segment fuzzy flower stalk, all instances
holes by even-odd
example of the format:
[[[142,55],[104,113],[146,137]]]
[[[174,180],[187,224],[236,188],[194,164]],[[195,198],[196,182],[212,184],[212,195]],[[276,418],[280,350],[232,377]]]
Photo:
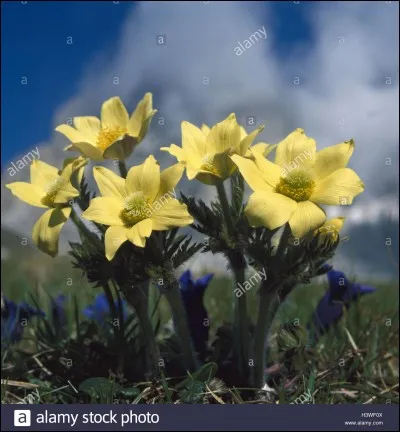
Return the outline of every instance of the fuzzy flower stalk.
[[[318,232],[320,241],[330,235],[332,241],[337,239],[343,222],[339,219],[325,225],[326,215],[322,205],[350,205],[355,197],[364,191],[364,186],[357,174],[347,166],[354,149],[354,141],[350,140],[317,152],[315,140],[306,136],[302,129],[297,129],[277,145],[275,163],[254,152],[254,161],[233,154],[232,159],[237,165],[241,173],[253,192],[244,211],[250,227],[264,227],[270,230],[285,226],[275,257],[275,265],[279,267],[284,259],[290,237],[301,239]],[[261,296],[255,338],[255,363],[253,384],[258,387],[263,386],[264,378],[266,341],[270,326],[280,303],[275,301],[279,292],[283,289],[284,280],[270,281],[259,291]]]
[[[228,198],[223,182],[238,170],[232,158],[233,155],[253,159],[255,154],[262,157],[268,154],[275,147],[264,143],[260,143],[252,146],[254,139],[263,131],[264,126],[259,127],[249,134],[237,123],[236,116],[232,113],[222,121],[210,128],[205,124],[200,128],[188,122],[182,122],[182,147],[173,144],[169,147],[164,147],[160,149],[168,152],[173,156],[186,168],[186,173],[189,180],[195,179],[207,185],[212,185],[216,187],[224,219],[226,239],[231,243],[231,252],[229,256],[230,264],[235,276],[236,284],[243,284],[246,264],[243,252],[236,248],[233,242],[235,229]],[[236,347],[239,369],[244,376],[248,363],[248,322],[246,298],[245,294],[239,298],[233,294],[234,318],[237,338]]]
[[[150,155],[141,165],[132,167],[128,172],[126,179],[120,177],[110,170],[100,167],[95,167],[93,172],[101,196],[91,200],[89,207],[83,214],[83,218],[108,226],[105,235],[105,251],[107,259],[111,261],[124,242],[129,242],[139,248],[145,248],[148,239],[152,236],[153,232],[165,231],[173,228],[186,226],[192,223],[193,219],[187,210],[186,205],[178,202],[174,189],[182,176],[184,168],[181,164],[176,164],[162,171],[154,157]],[[190,336],[186,329],[187,324],[182,302],[179,296],[179,285],[172,282],[165,293],[178,323],[178,331],[182,340],[182,347],[186,354],[186,365],[191,371],[194,367],[193,354],[190,350]],[[136,309],[142,324],[142,328],[148,333],[148,340],[154,341],[146,310],[140,307]],[[159,246],[154,233],[154,240],[151,245],[157,255]],[[153,346],[153,357],[157,354]],[[154,362],[158,363],[159,359],[152,358]]]

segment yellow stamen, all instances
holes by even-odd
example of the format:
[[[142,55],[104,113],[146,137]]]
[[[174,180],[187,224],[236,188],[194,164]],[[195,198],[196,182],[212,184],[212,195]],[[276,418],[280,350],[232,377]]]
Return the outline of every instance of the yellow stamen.
[[[298,202],[303,201],[307,201],[310,197],[314,189],[315,185],[314,181],[308,173],[304,171],[300,170],[294,170],[288,174],[285,178],[281,178],[279,183],[276,187],[275,191],[292,199]]]
[[[43,204],[49,207],[55,207],[54,201],[58,192],[65,183],[64,179],[60,177],[56,177],[52,182],[47,185],[46,192],[47,192],[45,197],[41,200]]]
[[[207,154],[207,155],[203,157],[202,162],[202,164],[200,168],[202,170],[207,171],[213,174],[218,175],[214,162],[214,155]]]
[[[102,128],[99,133],[97,139],[97,147],[103,151],[103,152],[112,144],[119,138],[126,134],[128,130],[120,127],[116,127],[114,128]]]
[[[142,192],[135,192],[127,197],[125,201],[124,209],[122,211],[120,216],[126,225],[134,225],[143,220],[147,218],[151,215],[151,207]]]

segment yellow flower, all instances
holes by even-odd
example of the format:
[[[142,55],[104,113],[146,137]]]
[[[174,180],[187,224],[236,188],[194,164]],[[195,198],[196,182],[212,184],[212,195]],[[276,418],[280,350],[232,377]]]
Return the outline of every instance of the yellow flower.
[[[83,173],[83,168],[87,161],[86,159],[79,157],[80,158],[70,159],[65,162],[62,170],[36,159],[32,161],[30,168],[30,174],[31,182],[17,182],[5,185],[16,196],[23,201],[33,206],[48,209],[39,219],[33,227],[32,238],[34,242],[41,251],[53,257],[57,256],[58,250],[58,241],[60,232],[63,226],[68,219],[71,212],[70,201],[79,195],[77,188],[73,186],[72,181],[75,175],[77,176],[76,180],[80,180]]]
[[[185,204],[181,204],[176,198],[174,188],[183,175],[184,167],[178,163],[168,168],[160,173],[160,168],[153,156],[149,156],[143,164],[130,168],[126,180],[120,177],[110,170],[103,167],[95,167],[93,172],[97,184],[102,196],[92,199],[89,207],[83,214],[84,218],[109,226],[105,235],[105,247],[108,260],[112,260],[116,252],[123,243],[128,240],[138,247],[144,247],[152,231],[161,231],[176,227],[186,226],[192,223],[193,219],[188,212]]]
[[[332,242],[336,242],[339,238],[339,234],[343,226],[345,221],[345,217],[339,217],[337,218],[333,218],[327,221],[318,229],[314,231],[314,235],[319,234],[321,239],[324,241],[328,237]]]
[[[325,213],[318,205],[348,205],[352,203],[354,197],[363,192],[364,186],[357,174],[346,166],[354,150],[354,142],[351,140],[322,150],[317,153],[315,141],[305,135],[303,129],[297,129],[277,145],[275,163],[269,161],[254,151],[254,161],[235,155],[231,159],[236,163],[241,173],[254,192],[250,197],[245,212],[250,224],[254,226],[264,226],[270,229],[275,229],[289,222],[293,235],[299,238],[323,225],[326,219]]]
[[[130,156],[135,146],[139,144],[144,138],[147,132],[152,118],[157,111],[152,108],[152,93],[146,93],[144,97],[138,104],[130,118],[124,105],[119,97],[113,97],[104,102],[101,109],[101,121],[96,117],[91,116],[79,117],[74,117],[73,121],[74,127],[67,124],[59,125],[55,130],[66,136],[73,143],[65,148],[65,150],[76,150],[81,152],[85,156],[93,160],[98,161],[106,159],[114,159],[123,160]]]
[[[229,156],[235,154],[243,156],[249,156],[248,150],[254,139],[265,128],[261,126],[249,134],[241,127],[237,123],[235,114],[233,112],[223,121],[214,125],[211,129],[204,124],[200,129],[188,122],[182,122],[182,148],[174,144],[169,147],[162,147],[161,150],[166,151],[177,158],[177,161],[185,165],[188,179],[191,180],[195,178],[203,183],[210,185],[214,185],[224,180],[233,174],[236,169]],[[262,144],[255,150],[258,152],[265,152],[267,144]]]

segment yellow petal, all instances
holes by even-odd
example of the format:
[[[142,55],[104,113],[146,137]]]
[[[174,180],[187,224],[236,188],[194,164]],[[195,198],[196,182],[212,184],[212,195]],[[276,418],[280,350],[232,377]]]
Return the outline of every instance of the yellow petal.
[[[277,145],[272,145],[265,143],[259,143],[250,147],[247,151],[244,157],[248,157],[253,158],[253,156],[252,152],[256,152],[264,156],[265,157],[270,153],[273,151],[276,146]]]
[[[81,132],[77,130],[71,126],[66,124],[63,124],[56,127],[55,130],[60,133],[67,137],[72,143],[82,142],[86,142],[87,141],[87,137]]]
[[[89,143],[85,142],[76,142],[73,144],[73,148],[79,150],[83,156],[93,160],[96,161],[101,161],[104,159],[102,153],[102,151],[97,147]]]
[[[243,140],[248,135],[246,129],[242,126],[240,126],[241,136],[241,140]]]
[[[262,125],[241,140],[240,145],[240,149],[239,151],[240,155],[244,156],[249,148],[252,144],[256,136],[264,130],[265,127],[266,126]]]
[[[119,97],[112,97],[106,101],[102,104],[101,113],[101,128],[108,128],[112,129],[120,127],[120,128],[125,129],[127,128],[129,117],[128,113],[124,105]]]
[[[180,147],[172,143],[170,147],[164,147],[160,148],[161,151],[165,151],[169,153],[173,156],[179,161],[177,162],[186,162],[186,158],[187,159],[185,151]]]
[[[43,204],[42,203],[42,199],[45,197],[46,193],[44,189],[38,186],[29,183],[23,182],[14,182],[16,183],[7,184],[6,187],[11,190],[12,194],[19,198],[21,200],[33,206],[43,208],[49,207]]]
[[[315,140],[306,136],[303,129],[298,128],[278,144],[276,154],[275,163],[284,168],[292,162],[302,166],[306,166],[314,161],[316,150],[316,144]]]
[[[319,232],[325,234],[330,233],[334,234],[340,232],[343,226],[345,221],[345,217],[336,217],[338,218],[333,218],[326,221],[315,233]]]
[[[264,156],[257,152],[253,152],[254,159],[257,166],[260,171],[262,176],[266,183],[272,187],[275,187],[279,182],[282,175],[282,169],[276,164],[268,160]]]
[[[123,202],[115,197],[98,197],[91,200],[90,203],[89,208],[84,211],[82,215],[84,218],[98,223],[110,226],[123,226],[124,224],[121,218],[120,219],[120,214],[123,209]]]
[[[34,159],[31,164],[30,168],[30,172],[31,184],[44,188],[58,177],[58,170],[57,168],[37,159]]]
[[[214,186],[221,183],[224,179],[225,179],[230,176],[229,175],[222,177],[218,176],[220,175],[213,174],[207,171],[197,171],[195,176],[191,178],[188,177],[189,181],[190,180],[195,177],[196,179],[204,184]],[[232,165],[236,170],[236,167],[233,163]]]
[[[147,132],[151,121],[153,116],[158,111],[153,109],[152,100],[152,93],[146,93],[144,97],[138,104],[135,110],[132,114],[128,124],[128,130],[129,134],[133,136],[138,138],[137,142],[139,142],[143,139]]]
[[[93,173],[94,177],[100,192],[103,197],[109,196],[114,197],[121,199],[125,198],[127,195],[125,187],[125,179],[119,176],[109,169],[102,167],[93,167]]]
[[[254,161],[237,155],[231,156],[232,161],[236,164],[241,174],[248,184],[253,191],[260,190],[271,190],[271,186],[268,185],[263,178],[260,171],[256,165]]]
[[[302,238],[305,234],[318,228],[322,226],[326,219],[326,216],[323,210],[313,203],[309,201],[304,201],[298,203],[295,211],[289,220],[289,224],[293,235],[297,238]]]
[[[117,251],[124,242],[128,240],[127,233],[129,230],[129,228],[117,226],[111,226],[106,230],[105,237],[105,246],[106,256],[109,261],[113,259]]]
[[[121,161],[127,159],[132,153],[138,142],[134,137],[128,135],[124,135],[124,136],[117,140],[105,149],[103,154],[103,158],[117,160]]]
[[[327,221],[325,224],[327,227],[331,227],[339,232],[340,232],[345,222],[345,217],[336,217],[338,218],[333,218]]]
[[[73,119],[74,127],[86,137],[85,141],[93,144],[97,141],[97,137],[100,130],[100,121],[97,117],[89,116],[82,116],[80,117],[74,117]]]
[[[70,216],[71,208],[67,207],[68,208],[61,208],[51,209],[45,212],[39,219],[33,227],[32,238],[34,242],[41,251],[53,257],[57,256],[58,250],[58,242],[61,229]]]
[[[313,169],[314,173],[317,178],[322,178],[327,176],[337,170],[346,167],[351,156],[354,150],[355,145],[353,139],[333,146],[328,147],[317,152]]]
[[[241,132],[240,127],[237,123],[235,114],[231,113],[226,119],[212,127],[211,131],[207,137],[206,143],[207,151],[216,154],[239,149],[240,144],[241,140]]]
[[[197,176],[200,171],[200,169],[189,162],[186,165],[186,172],[188,180],[193,180]]]
[[[202,158],[207,152],[206,145],[206,138],[203,132],[199,128],[192,124],[186,121],[181,123],[182,143],[182,148],[188,157],[188,158],[198,160]]]
[[[79,196],[79,191],[68,181],[62,181],[56,195],[54,199],[54,204],[64,204],[68,203],[74,198],[78,196]]]
[[[347,168],[343,168],[337,170],[326,177],[317,181],[314,191],[310,198],[311,201],[321,204],[332,205],[350,205],[355,197],[364,191],[364,185],[360,178],[352,169]]]
[[[207,137],[211,130],[206,124],[202,124],[201,129],[201,130],[205,136],[206,137]]]
[[[178,163],[162,171],[160,177],[160,187],[157,199],[167,193],[174,190],[174,189],[177,184],[181,179],[184,171],[184,164]]]
[[[63,167],[61,174],[61,177],[65,178],[66,180],[70,180],[72,185],[79,190],[81,185],[84,173],[85,166],[86,166],[89,160],[86,158],[80,157],[68,158],[64,160]]]
[[[269,229],[275,229],[285,224],[296,210],[297,203],[289,198],[279,194],[268,191],[260,190],[253,193],[249,198],[248,203],[245,209],[245,214],[248,221],[251,226],[256,227],[263,226]]]
[[[143,164],[131,168],[128,173],[126,180],[126,188],[129,193],[133,193],[138,191],[142,191],[149,201],[153,202],[157,196],[160,188],[160,168],[154,157],[150,155]]]
[[[135,225],[127,232],[127,236],[130,241],[134,244],[139,247],[144,247],[146,243],[146,239],[151,235],[152,229],[152,219],[144,219]]]
[[[150,217],[151,217],[153,224],[152,229],[158,231],[167,230],[171,228],[186,226],[194,222],[192,216],[188,213],[186,205],[179,202],[178,200],[171,198],[164,203],[159,209],[154,207],[154,211]]]

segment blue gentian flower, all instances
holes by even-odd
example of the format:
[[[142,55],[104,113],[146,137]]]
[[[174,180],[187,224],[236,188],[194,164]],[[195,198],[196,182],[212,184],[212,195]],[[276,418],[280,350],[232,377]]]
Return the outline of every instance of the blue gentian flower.
[[[205,291],[211,280],[214,275],[212,274],[208,274],[194,281],[190,270],[186,270],[180,277],[179,281],[181,296],[183,302],[187,317],[190,332],[195,351],[202,355],[205,353],[209,330],[208,319],[208,315],[203,303],[203,299]]]
[[[20,341],[27,323],[33,316],[45,316],[44,312],[31,306],[25,302],[22,302],[18,304],[4,297],[3,298],[3,303],[1,311],[1,341],[2,347],[6,347],[10,344]]]
[[[356,302],[358,298],[366,294],[375,292],[376,288],[366,285],[350,282],[343,272],[332,269],[327,274],[329,284],[329,288],[318,304],[312,316],[312,319],[307,328],[315,333],[310,337],[314,344],[318,341],[318,337],[326,333],[328,329],[339,321],[343,314],[345,308],[349,308],[352,303]]]
[[[107,299],[106,294],[102,293],[97,295],[95,299],[93,304],[88,306],[83,310],[83,314],[89,319],[94,321],[101,326],[105,324],[110,321],[111,315],[110,306]],[[122,311],[125,320],[127,316],[126,300],[122,300]],[[115,300],[115,306],[118,310],[119,305],[118,300]]]

